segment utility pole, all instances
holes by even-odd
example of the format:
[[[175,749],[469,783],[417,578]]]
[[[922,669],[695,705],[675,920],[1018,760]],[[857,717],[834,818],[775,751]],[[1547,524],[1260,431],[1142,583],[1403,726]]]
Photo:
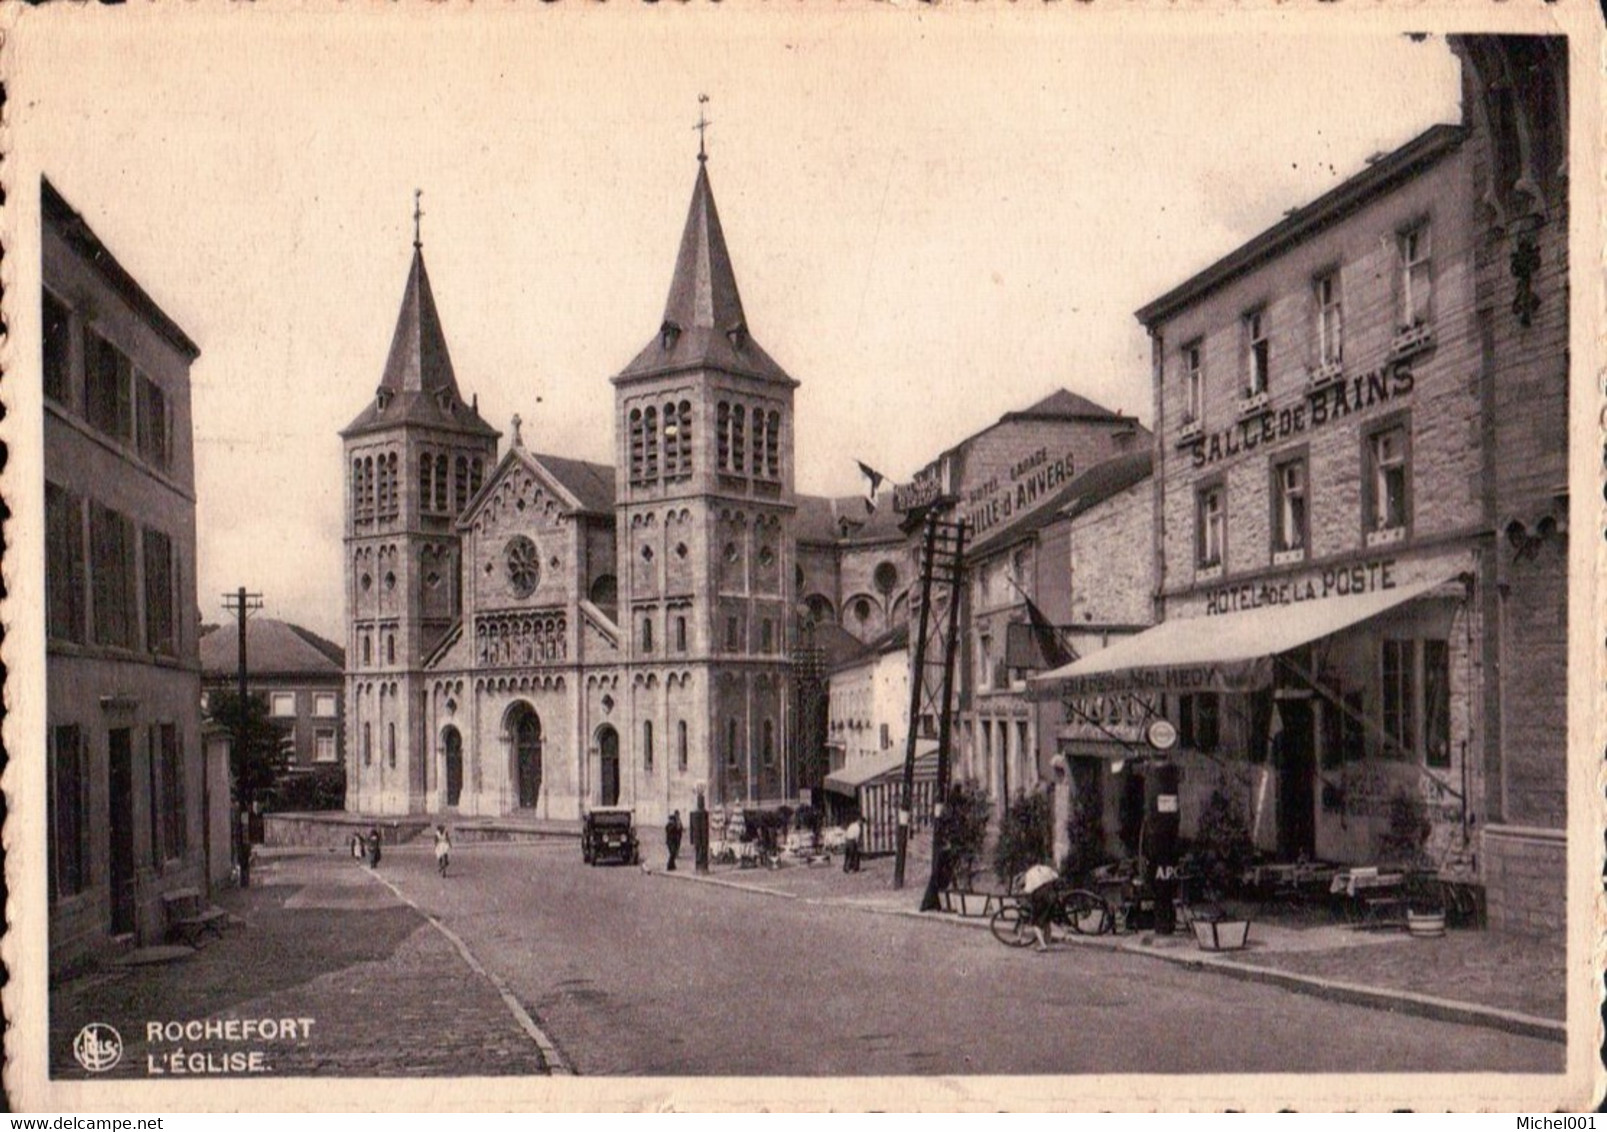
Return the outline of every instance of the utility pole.
[[[929,514],[926,520],[922,555],[921,594],[917,636],[910,674],[910,708],[907,726],[905,759],[902,778],[896,835],[896,850],[893,888],[904,888],[908,842],[912,812],[913,779],[920,709],[925,675],[925,656],[929,626],[933,552],[937,534],[936,516]]]
[[[952,541],[942,563],[932,566],[950,586],[940,712],[938,718],[939,738],[931,871],[928,887],[921,906],[922,911],[935,910],[939,905],[939,892],[950,883],[952,870],[947,846],[943,840],[947,811],[952,761],[952,717],[954,674],[957,654],[959,617],[963,588],[963,559],[966,530],[963,520],[951,526],[949,534]]]
[[[249,592],[242,585],[235,593],[224,595],[224,610],[237,614],[238,636],[237,686],[238,700],[235,733],[233,740],[236,757],[233,761],[237,768],[243,768],[246,755],[248,690],[247,623],[249,613],[262,608],[262,594]],[[251,853],[248,824],[252,797],[247,797],[238,783],[242,775],[236,770],[236,798],[239,810],[232,823],[241,888],[248,888],[250,883],[250,857]]]

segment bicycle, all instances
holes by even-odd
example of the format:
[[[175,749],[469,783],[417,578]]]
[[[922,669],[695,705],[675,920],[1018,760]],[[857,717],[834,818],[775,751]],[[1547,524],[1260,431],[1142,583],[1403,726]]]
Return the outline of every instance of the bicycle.
[[[1062,882],[1054,882],[1058,890],[1045,935],[1052,938],[1054,925],[1058,925],[1077,935],[1103,935],[1115,930],[1115,915],[1105,900],[1096,893],[1067,886]],[[1007,946],[1020,948],[1033,945],[1037,940],[1032,930],[1031,910],[1026,896],[1019,895],[1007,900],[990,920],[990,928],[995,938]]]

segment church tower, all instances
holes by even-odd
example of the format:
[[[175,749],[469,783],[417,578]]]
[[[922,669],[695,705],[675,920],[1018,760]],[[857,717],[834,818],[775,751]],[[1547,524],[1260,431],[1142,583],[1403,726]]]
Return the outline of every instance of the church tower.
[[[346,472],[345,564],[348,619],[346,693],[348,810],[367,813],[408,813],[427,809],[429,750],[425,735],[425,689],[423,663],[461,613],[460,539],[453,526],[495,462],[498,435],[460,395],[425,266],[415,210],[414,253],[387,361],[374,398],[342,433]]]
[[[789,765],[791,652],[788,630],[794,597],[793,379],[758,345],[747,324],[700,144],[698,170],[661,325],[649,344],[616,376],[616,514],[621,650],[629,735],[621,736],[623,793],[647,821],[692,805],[696,788],[705,787],[710,805],[774,803],[796,795]]]

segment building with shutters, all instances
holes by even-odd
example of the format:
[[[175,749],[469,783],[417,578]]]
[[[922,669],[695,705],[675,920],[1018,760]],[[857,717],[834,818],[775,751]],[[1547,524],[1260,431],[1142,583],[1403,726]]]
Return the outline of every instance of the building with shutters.
[[[211,832],[203,820],[210,785],[203,779],[197,634],[195,496],[189,372],[199,350],[48,180],[40,182],[43,293],[41,297],[46,541],[48,877],[51,970],[58,971],[111,946],[162,942],[162,893],[202,885],[207,850]]]

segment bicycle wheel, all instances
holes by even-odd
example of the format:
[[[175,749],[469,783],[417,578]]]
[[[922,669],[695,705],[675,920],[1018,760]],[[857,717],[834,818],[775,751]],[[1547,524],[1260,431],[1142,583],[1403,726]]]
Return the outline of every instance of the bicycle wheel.
[[[1035,940],[1026,910],[1018,906],[1006,906],[995,913],[990,922],[990,928],[995,938],[1009,947],[1024,947],[1032,945]]]
[[[1066,921],[1075,933],[1083,935],[1103,935],[1114,929],[1114,916],[1108,904],[1098,894],[1085,890],[1075,890],[1062,898],[1062,912]]]

